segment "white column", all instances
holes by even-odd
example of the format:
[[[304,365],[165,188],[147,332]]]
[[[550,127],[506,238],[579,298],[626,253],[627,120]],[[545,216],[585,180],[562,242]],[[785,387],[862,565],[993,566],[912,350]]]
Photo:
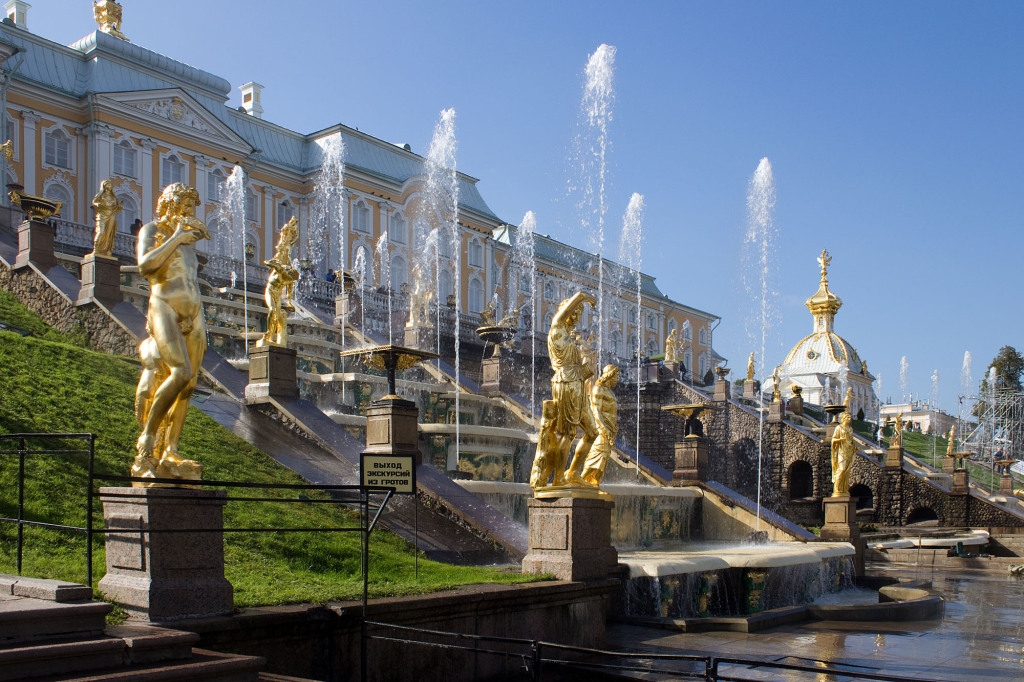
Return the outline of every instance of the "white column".
[[[94,163],[88,165],[95,168],[95,176],[88,177],[88,188],[98,190],[100,181],[112,177],[112,152],[111,141],[114,130],[111,126],[103,124],[95,124],[92,131],[93,139],[93,148],[92,152]],[[81,133],[88,135],[90,130],[83,128]]]
[[[206,215],[209,210],[208,181],[209,170],[212,160],[204,155],[200,154],[195,154],[194,159],[196,169],[195,188],[199,194],[201,206],[197,208],[197,216],[201,219],[205,220]]]
[[[24,127],[22,144],[24,167],[24,177],[22,181],[25,193],[39,195],[36,183],[36,176],[38,143],[36,137],[36,126],[41,117],[34,111],[26,110],[21,113]]]
[[[275,191],[272,186],[268,186],[264,196],[265,206],[264,213],[266,217],[261,236],[262,243],[261,245],[265,259],[270,259],[273,255],[273,240],[275,232],[280,226],[276,225],[277,221],[275,201]]]
[[[149,138],[143,138],[140,140],[141,152],[141,172],[140,176],[143,195],[142,200],[143,206],[141,210],[143,215],[152,215],[155,210],[154,193],[154,188],[159,179],[153,177],[153,152],[156,147],[156,142]]]

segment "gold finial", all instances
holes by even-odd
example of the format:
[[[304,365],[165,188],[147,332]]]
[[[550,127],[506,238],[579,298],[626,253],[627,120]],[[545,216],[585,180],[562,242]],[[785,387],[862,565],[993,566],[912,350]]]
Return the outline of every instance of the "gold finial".
[[[832,259],[828,254],[827,250],[823,249],[820,256],[816,259],[821,269],[821,283],[827,284],[827,269]]]
[[[94,10],[94,18],[100,28],[99,30],[110,35],[128,42],[127,38],[120,30],[122,18],[122,8],[117,2],[117,0],[96,0],[93,2]]]

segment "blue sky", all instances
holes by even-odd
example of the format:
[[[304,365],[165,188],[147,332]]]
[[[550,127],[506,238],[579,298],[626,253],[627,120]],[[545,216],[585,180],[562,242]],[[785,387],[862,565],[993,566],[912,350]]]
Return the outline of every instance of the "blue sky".
[[[964,351],[972,352],[975,384],[1002,344],[1024,349],[1024,323],[1019,313],[1024,173],[1024,78],[1024,4],[947,2],[770,3],[602,2],[245,2],[169,4],[124,0],[124,31],[132,41],[242,84],[252,79],[264,85],[265,119],[304,133],[340,122],[423,152],[442,108],[457,109],[458,169],[481,179],[480,191],[500,218],[517,224],[528,209],[537,212],[538,231],[583,247],[566,189],[585,60],[603,42],[617,47],[605,242],[614,257],[623,213],[632,191],[646,196],[644,270],[674,299],[722,316],[714,346],[740,371],[755,344],[744,328],[752,307],[740,284],[747,184],[762,156],[770,158],[776,179],[777,273],[773,280],[781,319],[769,335],[768,363],[774,365],[812,326],[802,302],[817,289],[816,255],[825,247],[832,254],[831,287],[845,301],[835,325],[882,378],[881,398],[900,399],[899,362],[907,356],[910,392],[927,397],[938,369],[940,406],[955,412]],[[81,0],[34,0],[29,15],[29,30],[68,44],[94,29],[90,4]]]

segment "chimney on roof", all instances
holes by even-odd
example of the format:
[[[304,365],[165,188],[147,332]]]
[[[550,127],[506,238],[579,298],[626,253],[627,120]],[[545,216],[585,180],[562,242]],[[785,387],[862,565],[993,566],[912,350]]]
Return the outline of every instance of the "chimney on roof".
[[[27,11],[32,6],[22,0],[9,0],[4,6],[5,12],[5,16],[13,21],[16,26],[21,29],[28,30],[27,19]]]
[[[257,118],[262,118],[264,110],[260,102],[261,92],[265,87],[255,82],[250,82],[239,87],[242,93],[242,106],[247,113]]]

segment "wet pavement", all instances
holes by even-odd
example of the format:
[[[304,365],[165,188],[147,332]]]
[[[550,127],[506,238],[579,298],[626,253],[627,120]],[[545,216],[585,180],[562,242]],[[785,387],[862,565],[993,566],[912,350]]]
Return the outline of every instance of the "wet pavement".
[[[780,627],[752,634],[731,632],[687,633],[610,623],[607,635],[609,648],[657,653],[690,654],[746,658],[809,665],[822,661],[837,663],[840,669],[851,671],[851,675],[825,677],[811,673],[799,673],[747,666],[730,666],[727,673],[740,679],[773,680],[857,679],[856,670],[921,680],[1024,680],[1024,578],[1009,576],[1004,570],[938,569],[886,564],[868,565],[869,574],[933,580],[933,590],[946,598],[944,617],[933,621],[852,623],[820,621]]]

